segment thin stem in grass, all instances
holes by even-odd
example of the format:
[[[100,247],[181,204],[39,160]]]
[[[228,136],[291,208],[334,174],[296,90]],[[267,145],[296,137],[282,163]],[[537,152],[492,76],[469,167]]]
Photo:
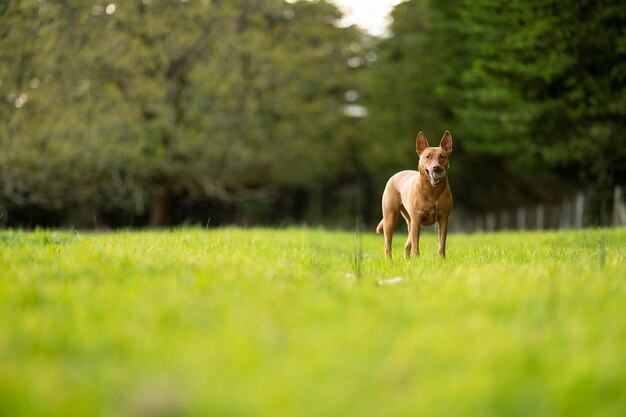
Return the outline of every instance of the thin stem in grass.
[[[603,269],[605,268],[606,260],[606,245],[605,241],[603,237],[600,237],[602,238],[598,241],[599,245],[599,256],[600,268]]]
[[[354,274],[357,279],[361,279],[362,259],[362,234],[360,224],[360,216],[356,216],[356,223],[355,234],[353,238],[353,250],[354,254],[353,258],[353,266]]]
[[[590,248],[587,242],[587,237],[585,231],[583,231],[582,236],[583,236],[583,240],[585,248],[590,256],[592,253]]]

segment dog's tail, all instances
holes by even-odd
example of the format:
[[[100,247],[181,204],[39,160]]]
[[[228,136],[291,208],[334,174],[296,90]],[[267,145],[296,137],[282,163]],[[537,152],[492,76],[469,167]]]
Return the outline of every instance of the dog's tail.
[[[376,233],[379,234],[380,234],[383,229],[383,220],[381,220],[377,226],[376,229]]]

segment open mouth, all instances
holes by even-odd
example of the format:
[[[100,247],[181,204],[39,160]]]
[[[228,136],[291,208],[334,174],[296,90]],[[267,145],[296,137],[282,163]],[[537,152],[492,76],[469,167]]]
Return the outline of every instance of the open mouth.
[[[432,171],[428,169],[425,169],[425,171],[431,184],[434,186],[440,183],[440,182],[446,175],[446,171],[444,170],[437,172]]]

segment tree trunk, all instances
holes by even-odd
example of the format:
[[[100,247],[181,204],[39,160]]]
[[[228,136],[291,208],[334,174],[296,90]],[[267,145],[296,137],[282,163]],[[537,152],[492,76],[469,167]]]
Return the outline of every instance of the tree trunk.
[[[100,212],[97,206],[94,203],[91,208],[92,219],[93,223],[94,230],[98,230],[102,224],[102,221]]]
[[[160,227],[167,226],[171,224],[171,197],[170,192],[168,188],[161,188],[156,194],[154,199],[154,203],[149,224],[152,227]]]

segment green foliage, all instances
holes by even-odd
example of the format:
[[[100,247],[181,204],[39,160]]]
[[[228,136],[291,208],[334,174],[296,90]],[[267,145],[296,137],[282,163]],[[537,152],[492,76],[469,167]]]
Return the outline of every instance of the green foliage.
[[[451,118],[456,98],[449,91],[459,85],[459,76],[469,59],[465,51],[465,44],[459,34],[459,7],[463,1],[434,2],[428,1],[410,1],[399,4],[393,11],[392,37],[382,40],[378,46],[378,60],[375,67],[370,71],[371,84],[365,84],[368,100],[367,104],[372,110],[372,117],[367,120],[368,125],[376,135],[374,154],[385,155],[387,159],[375,158],[372,163],[376,164],[381,159],[388,169],[397,171],[398,160],[414,166],[415,158],[413,140],[419,130],[424,131],[432,144],[436,146],[445,130],[458,133],[456,120]]]
[[[626,177],[626,150],[623,131],[626,118],[625,93],[626,15],[621,1],[574,1],[568,0],[509,2],[489,0],[470,0],[443,2],[414,0],[399,5],[393,13],[392,37],[379,43],[379,65],[371,72],[372,82],[366,85],[374,112],[369,121],[381,149],[389,147],[407,149],[403,144],[419,130],[438,134],[445,129],[451,129],[459,139],[462,175],[481,175],[480,163],[469,165],[473,155],[483,155],[482,164],[495,158],[505,161],[506,167],[519,175],[539,179],[548,175],[569,176],[586,184],[605,186],[618,183]],[[389,161],[400,161],[401,155],[391,154]]]
[[[166,204],[173,196],[238,201],[242,199],[270,197],[283,187],[304,187],[331,179],[341,168],[342,152],[327,152],[342,147],[343,137],[333,134],[350,120],[342,114],[343,94],[348,87],[350,45],[360,40],[356,28],[338,28],[334,23],[341,17],[337,9],[328,2],[238,1],[147,2],[122,2],[113,8],[90,2],[65,3],[32,1],[10,2],[1,15],[4,30],[0,34],[0,95],[10,98],[1,104],[0,206],[33,204],[58,208],[71,203],[87,203],[99,207],[120,207],[140,213],[151,205]]]
[[[453,176],[457,208],[498,209],[559,198],[569,187],[613,187],[626,179],[625,103],[626,19],[622,0],[537,0],[504,2],[492,0],[413,0],[400,3],[394,11],[390,39],[371,39],[353,27],[339,28],[340,11],[329,2],[297,0],[128,1],[105,5],[94,1],[68,2],[13,0],[0,4],[0,212],[29,207],[65,210],[80,205],[98,218],[98,211],[118,208],[140,216],[151,209],[153,225],[167,224],[174,205],[201,201],[275,210],[282,220],[291,200],[302,206],[308,221],[318,221],[323,207],[328,218],[349,205],[358,206],[368,222],[377,216],[380,191],[391,173],[415,166],[413,138],[422,129],[435,145],[446,128],[455,137]],[[364,120],[343,114],[347,103],[364,105],[369,113]]]
[[[499,154],[511,158],[518,169],[538,169],[545,166],[578,173],[580,179],[592,184],[612,184],[625,174],[623,162],[626,158],[623,132],[626,109],[623,98],[626,91],[624,79],[626,51],[621,46],[626,40],[626,16],[620,1],[535,1],[502,3],[481,0],[466,2],[463,15],[467,40],[473,58],[471,68],[463,74],[466,83],[461,94],[465,100],[457,109],[459,116],[466,126],[471,146],[482,152]]]
[[[382,238],[368,233],[360,236],[360,280],[352,279],[354,234],[312,230],[223,229],[216,231],[195,229],[158,232],[99,234],[38,231],[0,233],[0,402],[2,416],[121,415],[304,415],[452,415],[619,416],[626,407],[626,287],[625,230],[449,236],[449,257],[443,262],[436,254],[435,235],[422,234],[423,257],[409,262],[383,259]],[[406,278],[398,284],[378,285],[378,281],[397,277]],[[398,237],[396,254],[401,251],[402,239]]]

